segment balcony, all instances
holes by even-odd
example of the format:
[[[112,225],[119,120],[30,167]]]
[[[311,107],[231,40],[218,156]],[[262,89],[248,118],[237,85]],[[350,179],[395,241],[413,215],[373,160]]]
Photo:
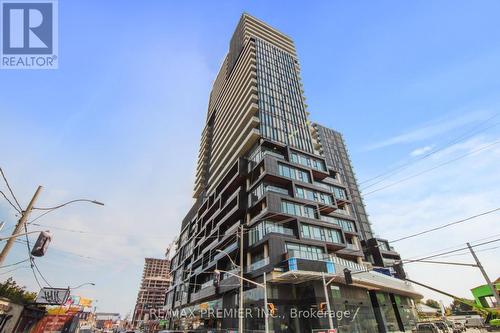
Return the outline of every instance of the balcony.
[[[285,235],[293,237],[295,236],[294,230],[289,228],[284,227],[281,225],[274,224],[273,222],[264,221],[259,224],[251,229],[249,235],[249,245],[252,245],[256,243],[260,240],[266,235],[272,233],[276,233]]]
[[[346,243],[346,248],[350,250],[357,251],[358,251],[361,249],[355,244]]]
[[[269,257],[267,257],[252,264],[247,267],[245,271],[246,272],[248,273],[259,269],[269,264],[270,262]]]
[[[342,271],[346,268],[354,272],[361,271],[367,271],[369,270],[368,266],[362,265],[352,261],[337,257],[331,256],[330,255],[330,259],[334,264],[336,268],[336,271]]]
[[[330,257],[328,255],[324,255],[312,256],[308,253],[303,252],[299,251],[289,251],[287,254],[288,259],[285,261],[284,266],[285,271],[292,271],[315,272],[319,272],[333,274],[337,271],[336,270],[334,264],[330,261]]]

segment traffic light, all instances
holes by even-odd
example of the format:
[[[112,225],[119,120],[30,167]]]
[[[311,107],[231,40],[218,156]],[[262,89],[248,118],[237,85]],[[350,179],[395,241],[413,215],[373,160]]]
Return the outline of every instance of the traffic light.
[[[351,271],[347,268],[343,269],[345,282],[348,286],[349,285],[353,283]]]
[[[39,236],[31,252],[32,255],[37,257],[41,257],[45,255],[52,238],[52,235],[47,231],[42,231],[39,235]]]
[[[273,316],[276,314],[277,310],[274,304],[272,303],[268,303],[268,310],[270,315]]]
[[[221,272],[217,271],[214,274],[213,285],[216,289],[217,288],[220,286],[220,273]]]
[[[319,306],[319,310],[322,312],[328,311],[327,310],[327,303],[325,302],[321,302]]]
[[[406,279],[406,274],[403,268],[403,265],[401,261],[398,261],[394,263],[393,268],[395,271],[398,278],[404,280]]]

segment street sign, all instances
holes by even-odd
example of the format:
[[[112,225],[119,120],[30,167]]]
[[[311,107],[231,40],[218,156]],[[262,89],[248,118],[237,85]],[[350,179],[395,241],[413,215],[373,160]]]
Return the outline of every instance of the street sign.
[[[36,298],[35,303],[49,305],[62,305],[66,303],[70,295],[70,290],[66,288],[42,288],[38,294]]]

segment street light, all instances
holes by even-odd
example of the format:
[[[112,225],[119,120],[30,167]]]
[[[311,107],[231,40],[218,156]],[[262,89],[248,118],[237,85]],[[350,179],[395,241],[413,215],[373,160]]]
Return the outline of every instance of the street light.
[[[38,186],[36,191],[25,210],[21,210],[21,216],[12,234],[14,236],[21,233],[21,232],[25,227],[30,214],[31,214],[32,210],[46,210],[48,214],[49,212],[75,202],[87,202],[92,203],[98,205],[104,205],[103,203],[95,200],[84,199],[80,199],[72,200],[62,204],[52,207],[44,207],[40,208],[38,207],[34,207],[36,201],[39,195],[42,190],[42,186]],[[2,265],[9,252],[13,245],[16,237],[10,237],[7,241],[4,247],[0,253],[0,265]],[[43,214],[38,217],[40,217],[45,214]]]
[[[68,289],[73,290],[77,289],[86,285],[90,285],[95,286],[95,283],[91,282],[88,282],[84,283],[75,287],[68,287]]]
[[[217,274],[220,274],[222,272],[229,275],[239,278],[241,280],[240,282],[242,285],[244,280],[245,281],[255,285],[264,289],[264,303],[265,325],[265,333],[269,333],[269,327],[268,318],[269,316],[267,306],[268,308],[267,290],[267,286],[266,277],[267,273],[264,272],[263,277],[263,283],[261,284],[238,275],[227,271],[216,269],[213,271]],[[241,298],[244,295],[240,295]],[[240,315],[242,315],[241,312]]]
[[[59,205],[52,207],[34,207],[31,209],[36,210],[54,210],[63,207],[72,203],[81,202],[87,202],[102,206],[105,204],[96,200],[84,199],[75,199]]]
[[[216,252],[222,253],[226,255],[235,268],[239,268],[240,266],[235,263],[228,253],[222,250],[218,249],[217,248]]]

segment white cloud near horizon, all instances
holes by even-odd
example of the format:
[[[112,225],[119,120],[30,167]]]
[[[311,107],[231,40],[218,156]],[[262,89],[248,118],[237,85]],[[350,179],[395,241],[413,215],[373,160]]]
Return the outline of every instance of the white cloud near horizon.
[[[432,145],[429,145],[415,149],[414,150],[410,152],[410,156],[415,157],[420,156],[432,150],[433,148],[433,146]]]
[[[492,117],[492,112],[481,110],[480,111],[470,112],[454,118],[444,117],[441,118],[407,131],[405,133],[396,135],[392,137],[367,145],[365,149],[366,151],[374,150],[400,144],[405,144],[419,142],[429,139],[473,123],[484,121]]]
[[[365,197],[365,203],[376,234],[388,240],[392,240],[469,217],[495,208],[500,207],[500,174],[497,169],[500,164],[500,145],[493,145],[486,149],[414,178]],[[458,248],[466,243],[488,238],[492,240],[500,237],[500,212],[487,215],[447,228],[398,242],[393,244],[403,258],[414,258],[441,250]],[[405,266],[411,278],[458,296],[471,298],[470,289],[485,282],[477,269],[457,266],[437,265],[414,263]],[[383,186],[418,172],[492,144],[500,139],[500,132],[492,135],[481,135],[447,148],[406,170],[404,174],[388,180],[378,186]],[[494,249],[495,245],[499,246],[500,242],[476,248],[480,260],[493,280],[500,276],[500,249]],[[443,295],[418,287],[425,297],[445,301],[446,306],[451,300]],[[472,263],[474,259],[463,250],[460,255],[441,259],[452,261]]]

